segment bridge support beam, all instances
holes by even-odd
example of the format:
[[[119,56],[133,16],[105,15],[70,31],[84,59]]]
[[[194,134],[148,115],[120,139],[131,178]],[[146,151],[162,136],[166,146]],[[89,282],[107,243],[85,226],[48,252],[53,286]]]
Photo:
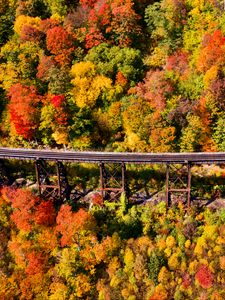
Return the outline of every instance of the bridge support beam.
[[[12,183],[12,179],[10,173],[9,175],[9,171],[8,171],[4,161],[3,159],[0,159],[0,186],[8,185]]]
[[[43,196],[45,198],[49,198],[57,200],[62,201],[69,198],[70,192],[70,186],[69,186],[64,165],[63,166],[62,162],[56,161],[56,168],[55,173],[52,173],[52,169],[51,171],[49,167],[44,160],[37,159],[35,162],[36,177],[37,181],[39,195]]]
[[[181,200],[185,199],[185,203],[186,203],[188,208],[190,207],[191,203],[191,164],[192,163],[188,162],[187,163],[179,164],[167,164],[166,173],[166,202],[168,207],[171,203],[171,196],[174,195],[178,195],[177,197],[181,199]]]
[[[120,163],[100,163],[100,189],[103,199],[106,199],[110,197],[110,199],[118,199],[121,194],[123,193],[128,194],[128,191],[126,179],[126,166],[124,162]]]

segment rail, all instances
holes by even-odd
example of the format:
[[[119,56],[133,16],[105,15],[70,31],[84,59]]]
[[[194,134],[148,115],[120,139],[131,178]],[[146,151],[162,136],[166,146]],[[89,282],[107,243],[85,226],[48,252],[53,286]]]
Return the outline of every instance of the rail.
[[[121,163],[121,162],[133,164],[166,163],[193,163],[197,164],[208,163],[208,164],[215,163],[225,163],[225,152],[206,152],[184,153],[131,153],[123,152],[125,153],[109,152],[95,152],[83,151],[85,152],[62,150],[40,150],[34,149],[12,148],[0,148],[0,159],[12,158],[22,160],[35,160],[39,159],[53,161],[84,162],[101,163],[99,162],[108,163]]]

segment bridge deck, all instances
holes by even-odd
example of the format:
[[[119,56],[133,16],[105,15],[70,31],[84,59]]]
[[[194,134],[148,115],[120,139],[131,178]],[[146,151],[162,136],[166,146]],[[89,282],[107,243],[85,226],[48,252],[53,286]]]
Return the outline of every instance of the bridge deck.
[[[35,160],[39,159],[53,161],[83,162],[87,162],[98,163],[102,162],[105,163],[121,163],[121,162],[133,164],[163,163],[193,163],[200,164],[205,163],[209,164],[214,163],[225,163],[225,152],[214,152],[176,153],[131,153],[123,152],[125,153],[109,152],[85,152],[57,150],[40,150],[34,149],[12,148],[0,148],[0,159],[8,158],[12,158],[22,160]]]

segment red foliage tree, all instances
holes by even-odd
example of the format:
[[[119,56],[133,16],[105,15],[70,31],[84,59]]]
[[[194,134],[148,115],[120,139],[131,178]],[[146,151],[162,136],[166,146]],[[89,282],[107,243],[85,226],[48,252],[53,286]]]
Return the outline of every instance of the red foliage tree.
[[[196,279],[200,285],[202,287],[206,289],[212,287],[213,283],[213,275],[208,266],[204,265],[200,265],[195,276]]]
[[[12,85],[9,91],[8,96],[10,97],[9,110],[10,116],[10,120],[13,124],[16,130],[16,133],[22,136],[26,139],[31,139],[34,135],[39,123],[39,112],[37,107],[41,100],[41,96],[37,94],[37,89],[33,86],[24,86],[19,83]]]
[[[101,43],[105,41],[104,32],[105,34],[105,27],[104,29],[105,22],[109,24],[110,16],[109,5],[107,5],[105,0],[101,1],[97,1],[97,3],[92,3],[96,5],[94,5],[88,6],[92,8],[89,12],[88,17],[88,25],[87,32],[85,38],[85,47],[88,49],[93,48],[91,47],[97,46]],[[108,10],[106,10],[106,6],[107,6]],[[102,6],[103,8],[104,11],[102,11]],[[102,20],[104,17],[104,21]]]
[[[65,101],[65,96],[63,95],[55,95],[57,96],[53,96],[51,99],[51,102],[56,109],[57,109],[62,106],[64,101]]]
[[[96,12],[99,17],[99,21],[101,25],[101,26],[105,26],[110,24],[111,16],[111,9],[110,5],[108,1],[101,0],[96,3],[95,8]]]
[[[86,34],[85,39],[85,47],[88,49],[93,48],[91,47],[97,46],[103,42],[105,40],[103,35],[99,29],[94,27],[93,27],[91,28],[90,28],[88,33]]]
[[[90,48],[97,45],[105,40],[109,40],[114,44],[119,45],[122,47],[130,46],[133,42],[133,38],[138,36],[141,32],[138,23],[140,17],[135,11],[133,7],[133,1],[129,0],[116,0],[112,1],[102,0],[96,1],[83,1],[81,2],[84,8],[90,7],[90,11],[88,17],[88,26],[86,38],[86,48]]]
[[[187,73],[188,67],[188,55],[186,52],[179,50],[172,54],[169,58],[168,56],[166,68],[168,71],[172,71],[177,74],[181,76],[182,74],[183,76]]]
[[[66,125],[67,123],[67,115],[65,101],[65,96],[63,95],[56,95],[51,98],[51,102],[55,109],[55,115],[54,117],[57,124],[62,125]]]
[[[95,26],[99,26],[99,29],[104,29],[105,24],[106,25],[109,25],[111,21],[112,13],[111,9],[110,2],[106,0],[100,0],[96,2],[94,6],[90,11],[88,21],[89,27]]]

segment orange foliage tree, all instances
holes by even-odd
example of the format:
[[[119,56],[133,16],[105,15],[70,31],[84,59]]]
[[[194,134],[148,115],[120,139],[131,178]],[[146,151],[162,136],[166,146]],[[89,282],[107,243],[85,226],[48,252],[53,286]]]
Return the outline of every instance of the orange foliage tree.
[[[224,63],[225,47],[225,38],[223,34],[220,30],[216,30],[213,34],[206,34],[203,39],[202,48],[199,55],[199,58],[197,66],[200,71],[204,72],[214,65],[220,65]]]
[[[76,235],[80,233],[95,230],[95,221],[92,215],[84,210],[85,209],[81,209],[77,212],[72,212],[71,207],[72,206],[66,205],[62,205],[56,219],[57,224],[56,228],[56,232],[58,232],[62,235],[61,240],[61,244],[62,246],[71,245],[75,240],[76,239]]]
[[[64,64],[70,62],[70,57],[72,53],[73,53],[75,49],[75,45],[74,44],[75,42],[73,38],[63,27],[57,26],[48,30],[47,29],[47,33],[46,40],[47,48],[51,53],[55,55],[55,60],[59,63],[63,65]]]
[[[11,217],[11,218],[16,225],[19,230],[27,231],[31,231],[32,228],[35,224],[38,225],[50,226],[54,224],[56,215],[55,209],[51,200],[47,201],[42,200],[37,196],[34,195],[31,191],[27,190],[18,189],[14,190],[9,188],[6,192],[12,204],[13,211]]]
[[[38,106],[41,100],[41,96],[37,94],[37,89],[33,86],[24,86],[19,83],[12,85],[9,91],[8,95],[10,98],[9,106],[10,120],[12,124],[15,128],[17,134],[22,136],[23,138],[28,139],[34,138],[36,129],[37,130],[39,122],[39,113]]]

